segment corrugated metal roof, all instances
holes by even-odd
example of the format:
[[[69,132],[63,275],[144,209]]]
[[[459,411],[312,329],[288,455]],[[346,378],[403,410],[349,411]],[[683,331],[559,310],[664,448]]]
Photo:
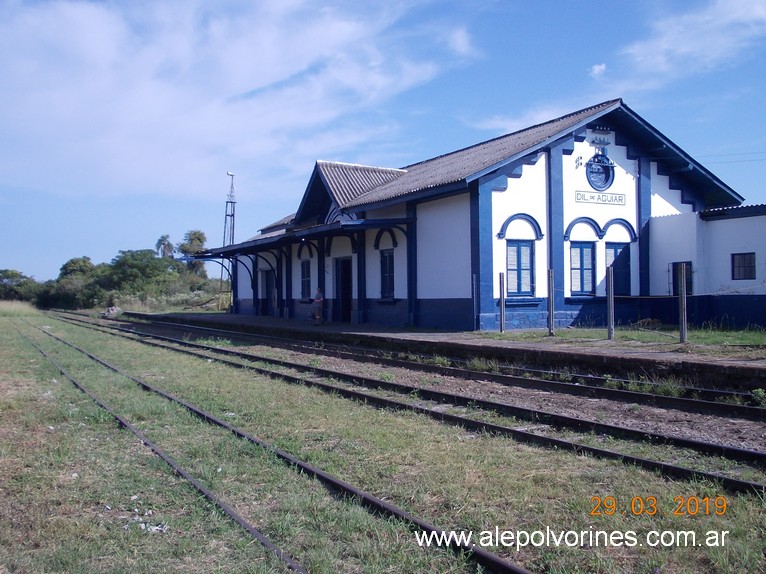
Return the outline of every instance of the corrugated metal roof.
[[[766,215],[766,204],[753,204],[755,205],[736,206],[732,206],[720,208],[702,210],[699,213],[700,218],[704,220],[741,218],[761,216]]]
[[[595,115],[621,103],[621,99],[615,99],[525,129],[403,168],[406,173],[349,201],[345,207],[357,207],[397,198],[418,191],[460,181],[521,152],[525,151],[554,137]]]
[[[402,176],[406,171],[398,169],[374,167],[340,162],[318,161],[317,166],[318,170],[333,198],[340,207],[344,207],[350,202],[371,190],[384,185]]]

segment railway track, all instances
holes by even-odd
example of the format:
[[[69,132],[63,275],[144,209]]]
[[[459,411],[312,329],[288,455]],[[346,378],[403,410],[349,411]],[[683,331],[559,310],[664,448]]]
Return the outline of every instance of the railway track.
[[[479,361],[485,360],[497,374],[512,375],[535,379],[542,383],[550,382],[581,386],[622,390],[638,390],[660,396],[673,396],[731,403],[759,404],[750,391],[764,386],[756,380],[733,383],[729,378],[725,386],[708,381],[703,377],[696,376],[697,383],[693,384],[682,376],[670,376],[672,382],[669,386],[665,380],[665,367],[661,368],[661,376],[641,368],[624,378],[608,371],[604,374],[580,371],[574,372],[570,368],[560,369],[541,368],[541,366],[505,364],[489,356],[479,348],[462,350],[461,357],[438,356],[427,350],[401,352],[401,346],[416,346],[417,341],[402,340],[398,348],[393,348],[389,340],[381,339],[386,348],[363,346],[350,335],[351,343],[331,343],[320,341],[303,340],[270,334],[217,327],[202,326],[198,323],[186,323],[176,318],[169,320],[142,313],[126,313],[120,317],[110,318],[110,321],[128,324],[140,323],[217,334],[239,340],[261,340],[270,345],[291,348],[301,352],[329,354],[339,353],[348,356],[357,356],[359,361],[369,360],[373,361],[390,359],[394,355],[400,360],[404,357],[414,357],[413,362],[427,364],[435,359],[437,366],[445,364],[463,371],[475,360],[465,358],[466,353],[475,352]]]
[[[421,532],[445,535],[444,530],[412,514],[393,504],[362,490],[303,460],[231,424],[193,404],[169,393],[110,363],[85,349],[51,333],[44,328],[34,327],[40,332],[85,356],[102,367],[120,375],[133,383],[142,390],[158,396],[184,409],[203,422],[220,429],[262,449],[301,474],[319,481],[332,493],[338,494],[345,500],[361,505],[374,514],[396,519]],[[180,465],[166,452],[129,421],[72,375],[48,352],[20,330],[22,336],[74,385],[117,421],[120,426],[132,432],[180,476],[243,528],[278,558],[291,572],[306,573],[310,572],[285,550],[276,546],[259,530],[239,514],[227,503]],[[467,545],[456,539],[451,539],[449,545],[452,551],[481,567],[481,571],[514,574],[530,574],[527,569],[474,545]]]
[[[759,451],[637,431],[626,427],[618,427],[575,418],[517,408],[510,405],[464,396],[347,374],[226,349],[222,349],[149,333],[122,330],[118,334],[153,345],[194,355],[210,361],[212,356],[218,361],[234,367],[245,368],[292,383],[313,386],[328,392],[387,409],[410,410],[448,423],[462,426],[467,429],[506,435],[522,441],[551,448],[565,449],[598,457],[621,460],[626,463],[657,471],[667,476],[695,479],[703,478],[719,482],[721,486],[732,492],[764,492],[766,488],[761,482],[740,479],[714,472],[708,472],[583,444],[543,434],[446,412],[440,405],[425,406],[422,401],[432,401],[460,407],[483,410],[533,421],[536,426],[568,426],[579,431],[605,433],[637,440],[649,440],[655,443],[693,450],[709,455],[741,461],[760,467],[766,462],[766,453]],[[370,388],[407,396],[410,400],[406,401],[370,393]],[[285,368],[302,374],[299,376],[286,374]],[[344,382],[347,386],[326,382],[330,379]],[[354,390],[360,385],[365,386],[369,391]],[[271,369],[260,366],[265,363],[271,364]],[[95,328],[94,324],[82,325]]]
[[[532,389],[614,400],[693,412],[707,412],[719,415],[724,408],[727,415],[762,421],[766,420],[766,408],[758,406],[758,402],[751,392],[677,385],[670,389],[662,383],[649,380],[629,380],[608,376],[493,365],[489,367],[501,372],[485,370],[473,370],[467,367],[468,361],[421,355],[414,359],[393,358],[391,353],[383,352],[373,349],[333,344],[307,344],[284,338],[259,334],[245,334],[239,331],[226,330],[176,322],[152,321],[144,326],[158,326],[174,330],[194,331],[243,341],[262,342],[270,346],[292,350],[296,352],[346,359],[397,368],[407,368],[435,374],[473,380],[488,381],[507,386]],[[132,320],[110,320],[128,326],[126,330],[135,330],[137,323]],[[652,392],[663,386],[665,392]]]

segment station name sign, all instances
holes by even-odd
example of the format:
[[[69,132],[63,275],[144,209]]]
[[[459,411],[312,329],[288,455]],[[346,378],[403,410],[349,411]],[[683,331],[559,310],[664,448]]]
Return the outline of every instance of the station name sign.
[[[575,201],[579,203],[584,203],[608,205],[613,205],[624,206],[626,203],[626,197],[624,194],[604,193],[581,191],[577,191],[575,194]]]

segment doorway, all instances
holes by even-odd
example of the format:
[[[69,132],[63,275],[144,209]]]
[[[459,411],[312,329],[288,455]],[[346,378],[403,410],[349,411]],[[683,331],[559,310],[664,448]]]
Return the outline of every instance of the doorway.
[[[352,259],[349,257],[335,259],[335,296],[333,312],[333,320],[341,322],[350,322],[352,313],[352,292],[353,288],[352,273]]]
[[[264,288],[263,299],[263,315],[268,316],[277,316],[278,304],[278,300],[276,286],[275,275],[273,271],[262,271],[262,284]]]

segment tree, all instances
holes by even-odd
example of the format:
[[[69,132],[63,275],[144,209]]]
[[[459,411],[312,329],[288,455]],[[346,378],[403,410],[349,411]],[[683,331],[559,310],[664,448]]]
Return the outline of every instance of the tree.
[[[171,257],[175,250],[175,248],[172,243],[169,239],[169,235],[165,234],[160,237],[157,242],[155,246],[155,250],[160,257],[168,258]]]
[[[145,291],[150,287],[178,277],[174,266],[169,266],[167,261],[162,258],[157,258],[154,251],[146,249],[134,251],[122,251],[112,260],[109,273],[106,278],[108,282],[108,288],[116,290],[134,293]]]
[[[95,266],[87,255],[82,257],[74,258],[67,261],[60,269],[59,280],[69,276],[78,275],[85,277],[87,277],[91,275],[95,269]]]
[[[190,230],[185,234],[183,242],[178,244],[177,251],[188,257],[205,249],[206,235],[201,230]],[[187,261],[187,266],[190,271],[201,278],[207,278],[204,261],[195,260]]]
[[[0,269],[0,300],[16,300],[31,301],[35,297],[41,286],[32,278],[26,276],[19,271],[7,269]]]

